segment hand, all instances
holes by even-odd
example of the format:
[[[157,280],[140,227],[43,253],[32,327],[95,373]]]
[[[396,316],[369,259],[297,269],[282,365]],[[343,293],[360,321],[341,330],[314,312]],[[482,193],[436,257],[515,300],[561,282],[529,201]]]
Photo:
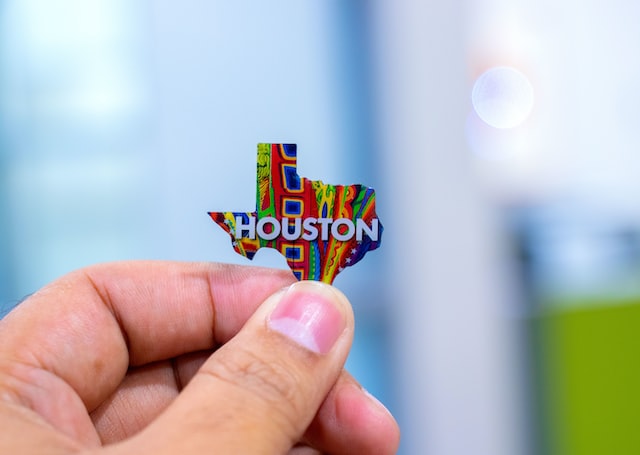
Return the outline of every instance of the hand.
[[[157,262],[126,262],[95,266],[72,273],[38,291],[0,321],[0,453],[67,453],[94,450],[118,453],[188,454],[192,453],[245,454],[325,453],[338,454],[392,454],[397,450],[399,429],[388,411],[362,389],[343,368],[352,340],[354,324],[351,309],[344,295],[331,286],[313,282],[295,283],[290,272],[228,265]]]

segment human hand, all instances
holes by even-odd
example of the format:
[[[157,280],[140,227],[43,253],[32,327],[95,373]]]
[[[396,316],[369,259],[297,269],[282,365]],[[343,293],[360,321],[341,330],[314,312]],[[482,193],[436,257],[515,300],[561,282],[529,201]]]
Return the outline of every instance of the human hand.
[[[163,262],[125,262],[90,267],[65,276],[37,292],[0,321],[0,453],[70,453],[99,450],[111,453],[313,454],[391,454],[397,451],[399,432],[393,417],[343,369],[353,336],[353,316],[346,298],[333,287],[315,282],[296,283],[289,272],[251,267]]]

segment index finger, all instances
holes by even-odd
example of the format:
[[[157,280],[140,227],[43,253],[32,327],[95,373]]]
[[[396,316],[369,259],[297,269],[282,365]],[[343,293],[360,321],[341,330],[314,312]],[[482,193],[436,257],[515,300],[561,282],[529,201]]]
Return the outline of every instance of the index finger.
[[[130,365],[138,365],[173,357],[184,353],[211,348],[228,340],[239,330],[258,305],[274,292],[295,280],[290,271],[206,263],[188,263],[141,261],[97,265],[69,274],[34,294],[0,322],[0,359],[11,364],[31,366],[51,372],[72,387],[90,411],[98,405],[120,382]]]

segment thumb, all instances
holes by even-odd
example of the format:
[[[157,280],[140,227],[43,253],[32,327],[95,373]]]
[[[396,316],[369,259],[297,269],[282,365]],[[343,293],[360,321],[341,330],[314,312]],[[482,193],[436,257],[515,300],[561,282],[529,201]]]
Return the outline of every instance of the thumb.
[[[132,442],[144,445],[138,449],[151,450],[155,453],[227,453],[276,454],[286,453],[302,436],[342,370],[352,342],[354,325],[352,310],[345,296],[333,287],[317,282],[300,282],[271,296],[262,304],[237,335],[209,358],[175,401],[159,419]]]

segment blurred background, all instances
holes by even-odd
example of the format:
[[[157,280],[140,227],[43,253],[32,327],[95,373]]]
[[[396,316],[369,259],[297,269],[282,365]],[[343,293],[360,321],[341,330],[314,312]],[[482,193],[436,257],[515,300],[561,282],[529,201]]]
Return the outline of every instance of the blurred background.
[[[400,454],[638,454],[640,314],[640,56],[640,3],[625,1],[428,0],[258,1],[0,0],[0,316],[47,282],[74,269],[98,262],[126,259],[196,260],[250,263],[233,252],[227,235],[208,218],[206,211],[252,211],[255,206],[255,159],[257,142],[297,142],[299,175],[336,184],[362,183],[377,189],[377,212],[385,227],[383,246],[337,278],[335,284],[349,296],[356,310],[356,341],[348,365],[353,374],[397,416],[403,433]],[[261,250],[252,263],[284,268],[287,264],[276,253]]]

